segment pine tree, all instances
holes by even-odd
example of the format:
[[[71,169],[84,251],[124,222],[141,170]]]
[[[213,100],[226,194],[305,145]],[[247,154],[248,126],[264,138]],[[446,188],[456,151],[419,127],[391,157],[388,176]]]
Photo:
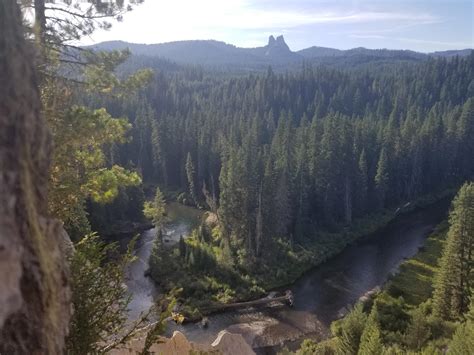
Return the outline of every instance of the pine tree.
[[[375,177],[375,183],[378,201],[381,208],[385,207],[387,193],[389,186],[389,170],[387,153],[385,148],[382,148],[377,165],[377,171]]]
[[[184,239],[182,235],[180,235],[179,242],[179,248],[180,256],[181,258],[185,258],[186,254],[186,244]]]
[[[127,320],[127,310],[130,300],[126,289],[122,286],[125,281],[125,268],[133,259],[133,242],[129,245],[127,253],[119,258],[110,258],[111,255],[118,256],[117,244],[104,244],[96,234],[92,234],[83,238],[76,246],[75,251],[70,261],[72,277],[72,300],[74,311],[67,340],[67,353],[75,355],[95,353],[103,353],[106,345],[105,340],[117,335],[116,330],[124,328]]]
[[[431,336],[431,332],[426,315],[424,314],[420,308],[416,308],[413,312],[411,321],[406,331],[405,341],[409,347],[413,350],[420,350],[430,337]]]
[[[291,206],[289,184],[286,171],[280,172],[280,175],[277,184],[275,194],[275,214],[276,221],[275,230],[278,236],[286,236],[289,231],[291,220]]]
[[[460,324],[457,328],[453,336],[452,340],[449,344],[447,354],[452,355],[472,355],[474,348],[474,322],[469,320],[464,323]]]
[[[257,258],[261,255],[263,243],[264,243],[263,230],[263,222],[262,201],[262,189],[261,187],[258,196],[258,203],[256,221],[255,242],[255,254]]]
[[[200,206],[199,205],[196,193],[195,184],[195,172],[194,165],[192,161],[191,155],[188,151],[185,168],[188,184],[189,192],[191,197],[193,201],[196,206]]]
[[[164,139],[163,124],[160,125],[155,119],[151,123],[151,140],[152,162],[154,173],[159,182],[164,183],[162,184],[167,185],[168,179],[168,173],[167,169],[166,156],[163,146],[165,144]]]
[[[458,132],[460,144],[461,154],[461,168],[464,174],[464,178],[472,178],[474,175],[474,165],[472,161],[473,160],[474,152],[474,98],[470,98],[463,106],[462,113],[458,123],[459,128]]]
[[[440,263],[440,267],[434,283],[433,308],[434,314],[444,319],[456,319],[466,312],[468,305],[472,284],[474,277],[473,259],[474,255],[474,183],[466,183],[461,188],[453,201],[452,210],[449,217],[450,227]]]
[[[382,342],[379,322],[378,317],[378,313],[377,304],[374,304],[371,312],[369,316],[363,332],[361,336],[360,345],[358,352],[359,355],[378,355],[382,354],[383,348]]]
[[[153,223],[160,231],[162,226],[165,221],[166,205],[165,201],[164,196],[159,187],[157,187],[154,199],[152,202],[148,201],[145,202],[143,212],[146,217],[152,220]]]
[[[363,214],[367,210],[368,188],[368,171],[367,158],[365,149],[363,149],[360,155],[358,163],[358,190],[357,188],[358,199],[359,215]]]
[[[363,305],[359,302],[354,308],[341,322],[341,327],[340,334],[337,335],[338,339],[337,348],[337,354],[357,354],[359,347],[361,338],[367,319],[367,315],[363,311]]]
[[[460,324],[457,328],[453,336],[452,340],[449,344],[447,354],[451,355],[471,355],[474,350],[474,296],[473,296],[470,303],[469,312],[467,313],[465,322]]]

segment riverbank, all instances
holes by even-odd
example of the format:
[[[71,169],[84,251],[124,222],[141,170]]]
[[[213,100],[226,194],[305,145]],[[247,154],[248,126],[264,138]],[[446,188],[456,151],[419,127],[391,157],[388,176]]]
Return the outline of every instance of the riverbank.
[[[135,254],[136,260],[128,266],[126,284],[132,298],[129,307],[129,317],[131,321],[136,320],[142,312],[146,312],[154,303],[157,297],[163,293],[150,278],[146,276],[149,265],[149,261],[156,238],[157,233],[156,229],[152,228],[142,232],[139,239],[137,240]],[[199,225],[202,215],[202,211],[173,202],[167,203],[167,221],[164,226],[163,240],[164,244],[170,247],[176,245],[179,241],[181,236],[187,236]],[[129,242],[131,235],[125,235],[123,241]]]
[[[271,265],[260,275],[260,282],[263,288],[267,290],[279,290],[293,283],[312,269],[341,253],[347,246],[371,237],[374,234],[385,228],[391,223],[400,217],[428,207],[438,203],[446,203],[447,206],[457,190],[453,189],[451,190],[446,190],[440,193],[427,195],[403,206],[385,210],[380,213],[374,214],[355,220],[351,227],[342,232],[337,233],[319,232],[313,242],[309,241],[296,246],[292,251],[288,243],[284,243],[280,241],[282,247],[285,252],[277,258],[277,263],[273,264],[274,270]]]
[[[291,290],[294,296],[294,307],[279,305],[228,311],[208,316],[208,325],[206,329],[197,324],[178,325],[169,323],[167,333],[170,337],[174,330],[180,330],[190,340],[204,342],[210,341],[223,329],[242,335],[254,349],[263,349],[261,354],[275,354],[284,344],[296,350],[303,339],[308,337],[317,341],[327,338],[330,331],[330,324],[347,312],[348,308],[361,298],[382,286],[405,259],[413,257],[425,243],[427,237],[437,225],[446,217],[447,204],[437,204],[412,212],[394,220],[381,230],[367,238],[362,238],[348,246],[339,254],[307,272],[294,283],[283,288]]]
[[[405,303],[410,306],[417,306],[429,299],[433,291],[433,280],[438,267],[438,261],[441,257],[448,227],[447,220],[439,224],[428,238],[415,257],[409,259],[402,263],[395,274],[388,279],[380,295],[378,295],[381,299],[388,298],[397,298],[402,297]]]
[[[409,328],[418,312],[429,312],[435,274],[438,268],[438,261],[441,257],[448,227],[448,223],[444,219],[430,234],[415,256],[403,262],[386,282],[380,290],[360,299],[360,305],[366,314],[369,314],[374,304],[377,304],[379,325],[387,343],[410,345],[410,334],[404,334],[405,330]],[[319,342],[308,339],[304,340],[296,355],[322,352],[332,354],[337,352],[338,342],[344,328],[347,328],[354,317],[354,310],[348,315],[331,323],[331,337]],[[428,341],[432,333],[426,330],[431,327],[438,328],[434,336],[440,337],[448,335],[447,339],[452,332],[450,324],[441,324],[439,320],[432,320],[423,325],[417,324],[419,333],[414,336],[425,337],[424,341]]]
[[[308,241],[292,248],[289,244],[279,240],[277,248],[278,252],[273,260],[265,264],[261,263],[249,274],[224,265],[222,252],[206,243],[213,231],[204,232],[200,229],[194,231],[192,236],[186,242],[186,251],[180,251],[178,246],[168,254],[174,256],[165,260],[167,273],[165,278],[161,274],[155,274],[154,279],[161,280],[160,284],[166,292],[176,287],[182,289],[179,301],[182,305],[182,312],[191,320],[198,320],[201,316],[211,314],[200,310],[210,309],[210,305],[251,300],[262,297],[270,290],[280,290],[292,284],[314,268],[341,253],[347,246],[368,238],[376,232],[382,230],[399,217],[438,203],[447,205],[453,192],[447,191],[441,194],[429,196],[407,205],[401,209],[397,208],[390,210],[355,221],[352,227],[340,233],[318,233],[317,237],[312,242]],[[155,266],[157,270],[163,269],[159,264]]]

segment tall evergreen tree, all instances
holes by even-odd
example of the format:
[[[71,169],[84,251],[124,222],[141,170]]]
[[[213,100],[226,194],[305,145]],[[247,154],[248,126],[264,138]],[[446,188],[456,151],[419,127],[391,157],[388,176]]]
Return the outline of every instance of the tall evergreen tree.
[[[470,355],[474,349],[474,297],[472,297],[471,300],[469,313],[466,316],[466,321],[460,324],[457,328],[453,336],[452,340],[449,344],[447,354],[452,355]]]
[[[165,201],[164,196],[159,187],[156,188],[155,196],[153,201],[146,201],[144,205],[144,215],[152,221],[156,228],[160,231],[165,221],[166,209],[166,205]]]
[[[434,285],[433,308],[433,313],[445,319],[456,319],[466,312],[468,305],[474,280],[474,183],[466,183],[460,189],[452,204],[452,210],[449,217],[450,226],[439,269]]]
[[[363,305],[359,302],[352,310],[341,322],[341,329],[340,334],[337,335],[338,339],[337,348],[337,353],[340,354],[354,355],[358,353],[358,351],[361,339],[367,320],[367,315],[363,311]]]
[[[431,336],[431,332],[429,323],[427,318],[420,308],[416,308],[412,313],[412,318],[409,326],[406,331],[406,342],[409,347],[413,350],[418,351],[422,348]]]
[[[190,195],[193,200],[193,203],[198,206],[199,206],[195,185],[195,171],[194,166],[191,155],[188,151],[185,168],[188,183],[189,191]]]
[[[360,340],[360,346],[358,352],[359,355],[377,355],[382,354],[383,350],[383,346],[382,342],[379,322],[378,317],[378,313],[377,304],[374,304],[372,308],[371,312],[369,316]]]
[[[389,187],[389,165],[387,153],[385,148],[382,148],[377,165],[377,171],[375,177],[375,184],[378,202],[380,207],[385,207],[386,203],[387,192]]]
[[[359,158],[358,165],[358,170],[357,189],[358,215],[363,215],[367,208],[368,198],[368,173],[369,175],[368,168],[367,157],[365,149],[363,148]]]
[[[470,179],[474,174],[474,166],[473,162],[474,150],[474,98],[469,98],[463,106],[461,115],[458,126],[459,127],[458,131],[460,143],[460,147],[462,154],[461,168],[464,174],[464,177]]]

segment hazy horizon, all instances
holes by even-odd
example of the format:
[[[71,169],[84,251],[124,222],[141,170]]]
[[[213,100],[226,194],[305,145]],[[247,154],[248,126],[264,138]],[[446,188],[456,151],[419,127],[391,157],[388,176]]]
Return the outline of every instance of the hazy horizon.
[[[97,31],[93,36],[82,39],[81,44],[88,45],[107,41],[120,40],[133,43],[153,44],[189,40],[217,40],[240,47],[249,48],[265,46],[270,35],[283,35],[291,50],[295,51],[314,46],[342,49],[361,47],[372,49],[403,49],[425,52],[474,48],[473,2],[466,0],[430,0],[400,1],[396,4],[386,1],[361,1],[354,0],[318,1],[298,0],[291,2],[276,0],[230,0],[223,2],[215,0],[204,0],[198,3],[187,0],[176,0],[171,3],[159,0],[146,0],[143,4],[124,16],[123,22],[113,24],[112,30],[106,31]]]
[[[283,36],[291,51],[295,52],[309,48],[313,47],[328,48],[340,50],[347,50],[359,48],[362,48],[374,50],[406,50],[413,51],[421,53],[430,53],[439,51],[441,52],[445,51],[458,50],[474,50],[474,43],[473,47],[469,47],[446,49],[441,49],[430,51],[419,51],[407,48],[374,47],[364,46],[364,45],[356,47],[342,48],[333,47],[325,46],[320,46],[316,44],[306,47],[298,49],[293,49],[286,39],[284,35]],[[123,42],[132,44],[145,45],[157,45],[180,42],[201,41],[215,41],[224,43],[228,45],[232,45],[238,48],[247,48],[249,49],[262,47],[268,45],[268,39],[262,42],[262,44],[250,47],[245,47],[222,41],[211,38],[206,39],[187,39],[171,41],[152,43],[135,42],[127,41],[121,39],[111,40],[107,40],[100,42],[92,43],[94,44],[98,44],[106,42]],[[275,38],[279,36],[279,33],[272,36],[276,37]]]

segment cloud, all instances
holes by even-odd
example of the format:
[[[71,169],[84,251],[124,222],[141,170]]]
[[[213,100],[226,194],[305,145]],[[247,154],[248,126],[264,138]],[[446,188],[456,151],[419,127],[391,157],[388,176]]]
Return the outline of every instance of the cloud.
[[[398,12],[376,11],[338,11],[321,8],[315,8],[309,11],[306,11],[294,9],[290,10],[278,9],[259,9],[251,7],[242,2],[236,1],[237,6],[228,7],[227,2],[222,2],[227,5],[218,5],[210,11],[204,10],[207,6],[200,7],[193,9],[193,14],[192,18],[186,18],[197,27],[219,28],[226,27],[236,29],[246,29],[291,28],[308,25],[323,24],[331,23],[336,24],[383,22],[421,23],[425,24],[438,22],[439,18],[430,14],[418,14]],[[213,14],[219,14],[217,17]]]
[[[110,39],[122,39],[128,41],[150,43],[188,39],[232,39],[239,44],[257,41],[241,37],[242,33],[272,31],[281,32],[305,26],[329,24],[361,24],[365,23],[402,24],[408,24],[433,23],[439,21],[438,17],[425,13],[378,11],[372,9],[346,10],[325,5],[319,4],[304,9],[298,6],[298,1],[290,7],[282,7],[277,4],[273,7],[259,8],[256,3],[245,0],[202,0],[198,1],[182,0],[149,0],[124,17],[124,22],[115,25],[109,33],[100,32],[83,42],[95,42]]]
[[[473,43],[456,41],[442,41],[421,39],[402,37],[396,37],[380,35],[373,35],[367,34],[369,35],[359,34],[353,34],[348,37],[362,39],[375,39],[379,40],[381,39],[389,41],[397,41],[405,43],[419,44],[428,45],[433,45],[452,48],[469,48],[473,46]]]
[[[256,29],[278,27],[289,28],[307,25],[334,23],[333,24],[368,23],[371,22],[386,22],[393,21],[402,22],[433,23],[440,20],[430,15],[417,15],[401,13],[377,12],[358,12],[342,14],[334,13],[323,13],[317,12],[313,13],[287,12],[281,12],[277,11],[260,13],[256,11],[251,11],[245,14],[245,21],[233,16],[226,19],[225,23],[236,28],[251,28]]]

